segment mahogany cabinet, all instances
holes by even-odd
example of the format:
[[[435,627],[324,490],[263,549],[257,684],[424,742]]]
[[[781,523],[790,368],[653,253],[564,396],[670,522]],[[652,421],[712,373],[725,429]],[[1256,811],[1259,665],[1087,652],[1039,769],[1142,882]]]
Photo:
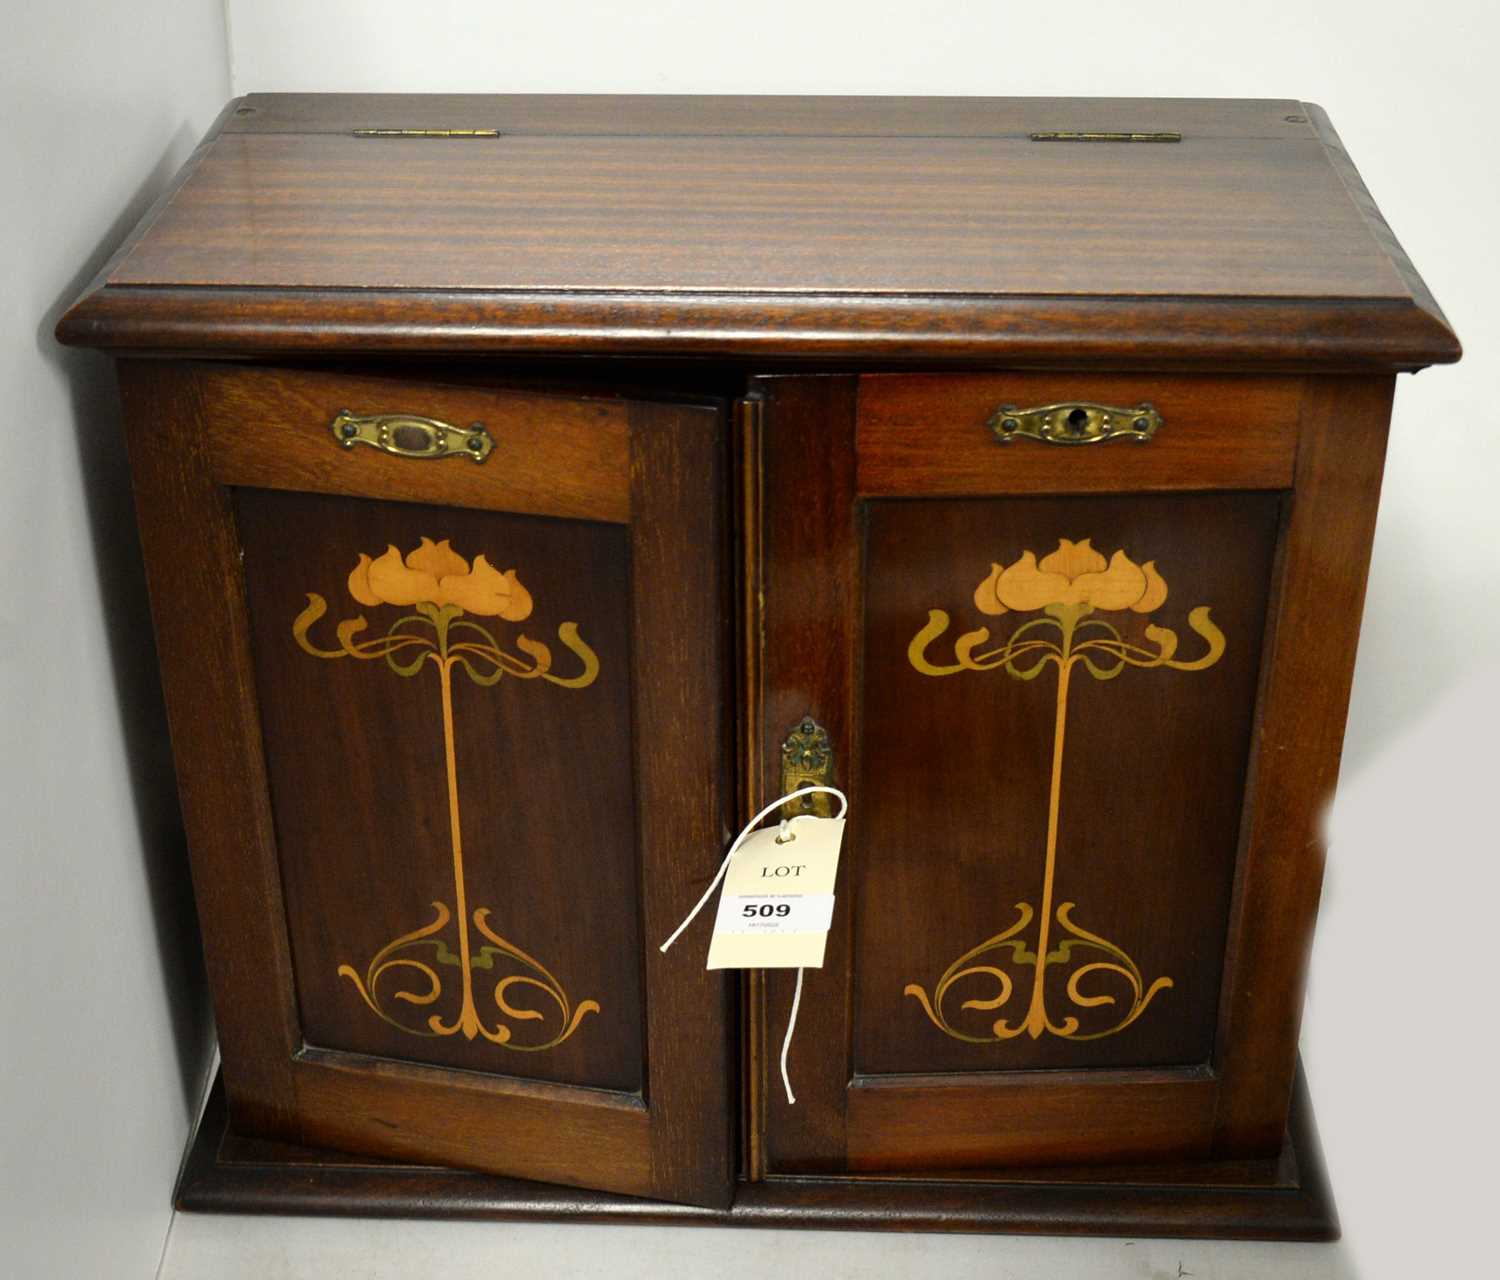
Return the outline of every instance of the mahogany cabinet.
[[[62,321],[61,338],[117,355],[142,539],[224,1068],[178,1193],[185,1207],[1319,1238],[1336,1229],[1296,1057],[1304,969],[1323,867],[1317,820],[1335,781],[1396,373],[1459,357],[1455,338],[1316,107],[1276,101],[528,98],[254,95],[232,103],[170,191]],[[706,972],[706,922],[666,954],[658,946],[705,888],[740,823],[808,775],[838,784],[851,803],[827,959],[805,978],[787,1098],[774,1066],[794,993],[792,971]]]

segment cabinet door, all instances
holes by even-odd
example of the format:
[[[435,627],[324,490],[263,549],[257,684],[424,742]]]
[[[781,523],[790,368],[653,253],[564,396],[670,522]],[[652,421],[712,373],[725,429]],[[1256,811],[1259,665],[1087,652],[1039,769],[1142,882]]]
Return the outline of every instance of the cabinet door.
[[[839,899],[824,970],[809,974],[791,1063],[796,1105],[766,1081],[791,994],[788,975],[768,974],[751,984],[752,1167],[759,1173],[902,1172],[1275,1153],[1280,1149],[1294,1069],[1303,968],[1322,867],[1316,820],[1336,770],[1389,403],[1389,380],[1020,374],[767,379],[747,437],[748,498],[762,537],[746,566],[750,599],[763,598],[750,703],[762,744],[749,778],[752,803],[775,797],[785,735],[809,714],[828,732],[836,778],[852,796]],[[1066,402],[1118,407],[1118,438],[1066,444],[1026,437],[1027,410]],[[1089,413],[1055,428],[1088,435]]]
[[[663,957],[655,948],[715,865],[724,840],[726,743],[722,414],[717,405],[637,403],[300,371],[139,364],[122,370],[145,550],[230,1105],[241,1130],[318,1145],[709,1205],[725,1205],[732,1186],[725,980],[681,948]]]

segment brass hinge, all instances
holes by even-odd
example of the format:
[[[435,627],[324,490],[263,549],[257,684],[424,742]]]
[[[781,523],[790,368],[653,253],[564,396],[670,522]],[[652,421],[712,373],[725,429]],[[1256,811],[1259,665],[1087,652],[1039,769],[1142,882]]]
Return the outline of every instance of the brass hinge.
[[[366,128],[352,130],[355,137],[406,138],[497,138],[503,136],[498,129],[433,129],[411,128]]]
[[[1040,131],[1029,133],[1030,140],[1041,142],[1059,141],[1066,142],[1126,142],[1177,143],[1182,141],[1182,134],[1170,131],[1149,132],[1071,131]]]

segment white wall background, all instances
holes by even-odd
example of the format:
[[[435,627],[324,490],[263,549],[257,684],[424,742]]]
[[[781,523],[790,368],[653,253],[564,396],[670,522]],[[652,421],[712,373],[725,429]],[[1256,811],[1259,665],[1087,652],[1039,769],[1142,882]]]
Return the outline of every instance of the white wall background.
[[[0,1269],[27,1276],[145,1275],[165,1221],[167,1195],[202,1057],[203,1018],[151,652],[144,634],[140,567],[104,365],[51,344],[51,320],[185,154],[227,92],[283,90],[1031,94],[1304,97],[1328,108],[1372,191],[1467,344],[1464,364],[1401,379],[1305,1040],[1313,1084],[1351,1247],[1365,1274],[1399,1276],[1473,1270],[1485,1212],[1479,1150],[1495,1137],[1495,1113],[1478,1109],[1478,1080],[1489,1061],[1483,948],[1494,889],[1490,726],[1500,722],[1500,681],[1488,673],[1500,633],[1500,413],[1493,398],[1500,268],[1489,234],[1500,199],[1490,78],[1500,31],[1488,0],[1431,0],[1419,6],[1358,0],[1069,0],[1050,5],[992,0],[763,0],[759,3],[444,0],[224,0],[227,33],[213,0],[61,0],[41,9],[5,0],[4,77],[0,388],[36,430],[25,449],[0,448],[0,671],[6,891],[0,899],[8,971],[0,985],[0,1092],[5,1120]],[[357,1264],[385,1276],[452,1246],[477,1263],[512,1241],[535,1276],[636,1243],[641,1259],[649,1237],[570,1234],[571,1253],[526,1230],[405,1228],[364,1237],[327,1223],[233,1222],[182,1220],[168,1274],[268,1276],[333,1273]],[[1015,1275],[1122,1274],[1126,1254],[1054,1252],[993,1240],[964,1251],[961,1270],[1010,1265]],[[1348,1251],[1209,1254],[1194,1246],[1186,1270],[1211,1275],[1346,1274]],[[1128,1274],[1172,1274],[1166,1251],[1151,1249]]]
[[[0,920],[0,1275],[26,1280],[152,1276],[170,1218],[169,1195],[212,1048],[129,491],[108,360],[58,348],[51,336],[56,317],[154,198],[215,116],[228,91],[222,12],[216,0],[51,0],[0,6],[0,352]]]

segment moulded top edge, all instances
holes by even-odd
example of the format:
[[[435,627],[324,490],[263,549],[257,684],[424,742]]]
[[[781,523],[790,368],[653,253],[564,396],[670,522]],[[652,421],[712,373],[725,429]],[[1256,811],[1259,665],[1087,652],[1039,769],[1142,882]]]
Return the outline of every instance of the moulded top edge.
[[[57,330],[64,343],[127,352],[262,355],[458,354],[503,357],[544,355],[686,357],[766,363],[806,361],[888,367],[924,364],[1292,370],[1401,370],[1457,360],[1461,348],[1443,318],[1409,299],[1360,301],[1136,299],[1127,304],[1094,298],[830,298],[725,295],[408,293],[373,290],[245,290],[107,286],[91,292],[64,316]]]

